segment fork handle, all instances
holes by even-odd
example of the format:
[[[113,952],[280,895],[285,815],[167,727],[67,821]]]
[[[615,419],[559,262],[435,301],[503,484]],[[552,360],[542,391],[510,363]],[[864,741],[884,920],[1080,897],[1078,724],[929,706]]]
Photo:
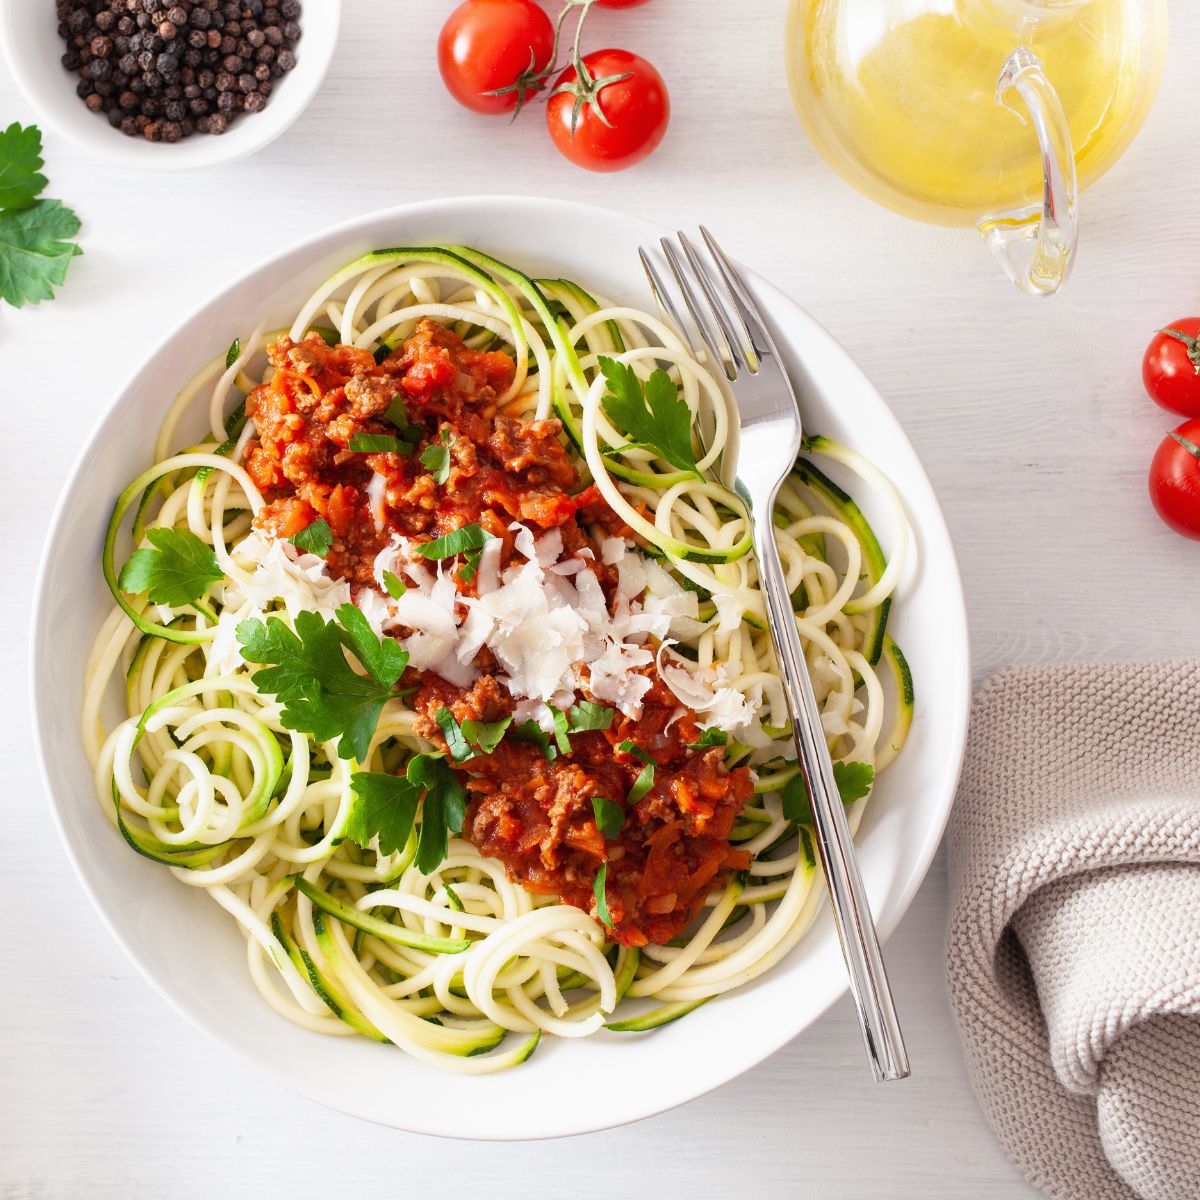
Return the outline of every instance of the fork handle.
[[[772,635],[780,667],[800,763],[811,798],[817,844],[830,895],[834,919],[848,969],[851,989],[876,1081],[906,1078],[911,1071],[875,928],[833,768],[773,532],[774,495],[753,523],[756,557]]]

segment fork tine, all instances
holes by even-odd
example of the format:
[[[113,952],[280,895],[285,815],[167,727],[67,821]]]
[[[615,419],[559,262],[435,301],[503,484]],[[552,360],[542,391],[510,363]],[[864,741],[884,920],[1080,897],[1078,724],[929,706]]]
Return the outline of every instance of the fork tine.
[[[711,267],[702,262],[690,240],[680,231],[677,237],[694,275],[704,293],[710,310],[721,331],[730,353],[736,373],[748,369],[749,364],[745,348],[752,347],[751,339],[737,310],[735,298],[724,288],[726,295],[719,295],[717,281]]]
[[[687,344],[689,349],[694,356],[698,356],[699,350],[692,337],[687,323],[683,319],[672,298],[670,289],[665,284],[644,247],[639,247],[638,254],[653,295],[660,309],[667,317]]]
[[[755,302],[751,296],[742,279],[708,229],[701,224],[700,233],[737,307],[756,358],[761,360],[764,350],[771,346],[771,338]]]
[[[719,329],[715,330],[709,320],[702,312],[702,305],[688,277],[687,269],[679,253],[667,238],[661,238],[660,243],[673,277],[678,287],[698,333],[707,348],[712,366],[719,367],[730,381],[737,376],[732,366],[732,353]],[[723,343],[725,352],[717,347]]]

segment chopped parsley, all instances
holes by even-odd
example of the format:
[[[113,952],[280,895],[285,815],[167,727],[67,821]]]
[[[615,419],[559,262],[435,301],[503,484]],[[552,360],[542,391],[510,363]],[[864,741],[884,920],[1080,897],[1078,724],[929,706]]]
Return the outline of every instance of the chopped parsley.
[[[553,717],[554,730],[553,734],[558,751],[563,754],[569,755],[571,751],[571,746],[568,736],[570,729],[567,715],[552,704],[546,704]]]
[[[680,396],[676,385],[665,371],[656,368],[644,384],[633,367],[607,356],[600,356],[599,363],[608,387],[602,402],[607,415],[631,440],[631,444],[652,449],[677,469],[699,474],[692,444],[693,417],[688,405]]]
[[[607,863],[603,863],[600,868],[595,878],[593,890],[595,897],[598,917],[607,928],[612,929],[613,925],[606,901],[606,877]]]
[[[408,445],[410,452],[413,445],[425,435],[425,428],[421,425],[412,421],[409,416],[402,398],[398,396],[392,400],[382,418],[393,425],[399,432],[402,438]]]
[[[620,833],[626,818],[625,810],[617,803],[604,797],[594,796],[591,801],[597,829],[608,840],[615,839]]]
[[[833,766],[834,775],[843,804],[848,805],[868,794],[872,786],[875,772],[873,765],[862,762],[836,762]],[[810,795],[802,769],[784,785],[781,795],[783,816],[788,820],[802,826],[812,826],[814,821]]]
[[[442,707],[435,713],[435,719],[442,730],[450,753],[456,763],[462,763],[474,757],[474,752],[464,736],[463,732],[451,711],[446,707]]]
[[[360,453],[403,453],[401,440],[392,435],[364,433],[359,432],[352,435],[349,440],[348,448],[351,452]]]
[[[493,754],[513,720],[511,716],[495,722],[485,723],[470,719],[463,721],[461,727],[463,735],[468,742],[476,746],[485,754]]]
[[[365,760],[383,705],[396,694],[395,687],[408,662],[408,655],[392,638],[378,639],[360,610],[350,603],[336,609],[337,620],[329,621],[308,610],[297,613],[294,630],[278,617],[240,622],[236,631],[245,661],[263,666],[252,676],[258,692],[275,695],[282,705],[281,723],[287,728],[312,735],[319,742],[338,740],[337,752],[340,758]],[[345,650],[354,654],[368,674],[361,675],[346,661]]]
[[[533,719],[529,719],[520,725],[512,728],[510,735],[514,740],[533,744],[538,746],[547,760],[553,762],[557,757],[557,747],[547,733]]]
[[[567,713],[570,732],[580,732],[596,730],[605,730],[610,728],[615,714],[612,708],[590,701],[582,701],[573,706]]]
[[[654,759],[630,740],[625,740],[619,744],[618,748],[620,752],[633,755],[645,764],[626,797],[627,804],[631,807],[637,804],[653,787],[656,763]]]
[[[322,558],[327,556],[334,540],[331,528],[324,518],[319,518],[292,536],[289,541],[303,552],[310,553]]]
[[[728,734],[720,729],[710,728],[702,731],[699,741],[688,744],[688,750],[698,750],[727,745],[728,741]]]
[[[416,548],[423,557],[432,560],[439,560],[480,550],[488,541],[493,540],[493,535],[489,534],[479,524],[468,524],[442,537],[420,545]]]
[[[146,536],[151,545],[135,551],[124,565],[118,579],[119,587],[132,594],[146,594],[151,603],[177,607],[194,604],[210,586],[225,577],[212,548],[189,530],[175,527],[149,528]]]
[[[440,441],[430,445],[420,454],[420,462],[429,470],[435,481],[439,485],[445,484],[448,478],[450,467],[450,453],[449,449],[451,437],[449,429],[443,429],[441,434]]]
[[[397,600],[404,595],[407,590],[407,586],[392,572],[388,570],[383,570],[382,575],[384,586],[389,596],[393,599]]]

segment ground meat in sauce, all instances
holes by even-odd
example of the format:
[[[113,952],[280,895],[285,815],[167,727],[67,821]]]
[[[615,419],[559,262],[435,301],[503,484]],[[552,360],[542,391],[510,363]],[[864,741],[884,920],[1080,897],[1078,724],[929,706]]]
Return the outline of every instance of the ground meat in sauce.
[[[513,382],[514,362],[507,354],[469,350],[452,331],[423,320],[405,344],[378,363],[367,350],[327,344],[313,332],[297,343],[283,336],[267,349],[276,374],[246,400],[257,434],[246,446],[245,467],[268,501],[255,520],[260,530],[285,539],[322,517],[335,535],[326,563],[333,575],[373,588],[373,560],[395,532],[422,542],[475,522],[502,540],[502,564],[513,554],[512,521],[562,532],[565,553],[591,548],[600,582],[610,596],[615,579],[581,520],[612,536],[629,533],[593,488],[582,489],[556,420],[528,421],[501,410],[498,399]],[[638,720],[617,716],[609,730],[571,734],[572,753],[549,762],[538,746],[506,737],[494,751],[458,767],[471,798],[463,834],[532,892],[551,894],[595,914],[593,884],[600,865],[607,862],[606,901],[617,940],[628,945],[664,944],[688,926],[721,876],[748,866],[748,854],[729,845],[731,827],[753,788],[746,768],[727,770],[721,749],[689,750],[699,737],[695,715],[682,707],[651,666],[651,685]],[[439,746],[446,744],[433,715],[444,705],[460,720],[496,721],[512,713],[512,697],[489,673],[468,689],[456,688],[429,671],[419,678],[417,732]],[[622,806],[644,763],[616,747],[627,738],[655,759],[654,788],[628,812],[620,836],[607,843],[596,827],[591,797],[603,796]],[[400,401],[404,420],[421,431],[410,453],[349,451],[355,433],[407,436],[388,415]],[[418,459],[423,448],[447,438],[451,465],[446,482],[440,485]],[[375,475],[384,477],[384,512],[374,513],[368,487]],[[474,665],[485,672],[493,668],[486,649]],[[470,595],[475,584],[459,575],[459,591]]]
[[[320,517],[329,523],[335,539],[327,561],[333,574],[357,583],[372,583],[372,561],[395,531],[417,540],[429,540],[475,522],[511,547],[514,518],[541,529],[562,527],[568,551],[585,544],[574,517],[578,512],[616,532],[620,525],[593,488],[584,489],[561,439],[558,420],[526,421],[500,410],[498,399],[513,382],[514,361],[502,352],[468,350],[457,335],[432,321],[422,321],[404,345],[377,364],[369,351],[341,345],[330,347],[314,332],[298,343],[284,336],[267,348],[275,376],[249,394],[246,410],[257,431],[245,449],[245,469],[268,501],[255,523],[270,534],[287,539]],[[402,418],[420,431],[411,453],[359,453],[348,448],[355,433],[407,437],[386,414],[400,401]],[[451,461],[449,478],[440,486],[419,459],[422,450],[440,439],[448,439]],[[383,479],[383,513],[374,513],[368,486],[376,475]]]
[[[479,755],[457,768],[471,797],[463,832],[484,854],[498,858],[528,891],[556,894],[569,903],[597,915],[593,887],[600,865],[607,862],[606,899],[616,940],[626,945],[665,944],[682,931],[696,915],[721,875],[748,866],[749,854],[728,844],[732,824],[754,788],[746,768],[726,769],[720,746],[697,752],[687,748],[701,736],[693,713],[685,711],[662,681],[655,677],[638,720],[617,716],[609,730],[570,734],[571,754],[549,763],[539,746],[505,737],[492,755]],[[459,689],[427,673],[425,685],[413,700],[417,732],[442,747],[446,744],[434,715],[444,706],[459,720],[496,721],[512,713],[512,700],[494,678],[485,675],[470,689]],[[626,738],[655,759],[654,787],[631,809],[625,800],[645,763],[616,749]],[[620,836],[607,842],[596,826],[592,798],[598,795],[617,802],[627,814]]]

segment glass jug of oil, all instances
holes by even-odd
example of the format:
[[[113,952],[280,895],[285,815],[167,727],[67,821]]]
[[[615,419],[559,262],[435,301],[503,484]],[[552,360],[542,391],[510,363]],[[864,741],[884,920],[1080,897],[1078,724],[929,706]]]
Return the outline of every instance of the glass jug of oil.
[[[844,177],[870,197],[906,215],[933,222],[976,225],[1013,281],[1030,295],[1044,295],[1058,290],[1070,271],[1077,241],[1078,189],[1100,176],[1128,146],[1149,111],[1161,77],[1166,41],[1166,0],[792,0],[787,43],[789,76],[795,104],[817,147]]]

